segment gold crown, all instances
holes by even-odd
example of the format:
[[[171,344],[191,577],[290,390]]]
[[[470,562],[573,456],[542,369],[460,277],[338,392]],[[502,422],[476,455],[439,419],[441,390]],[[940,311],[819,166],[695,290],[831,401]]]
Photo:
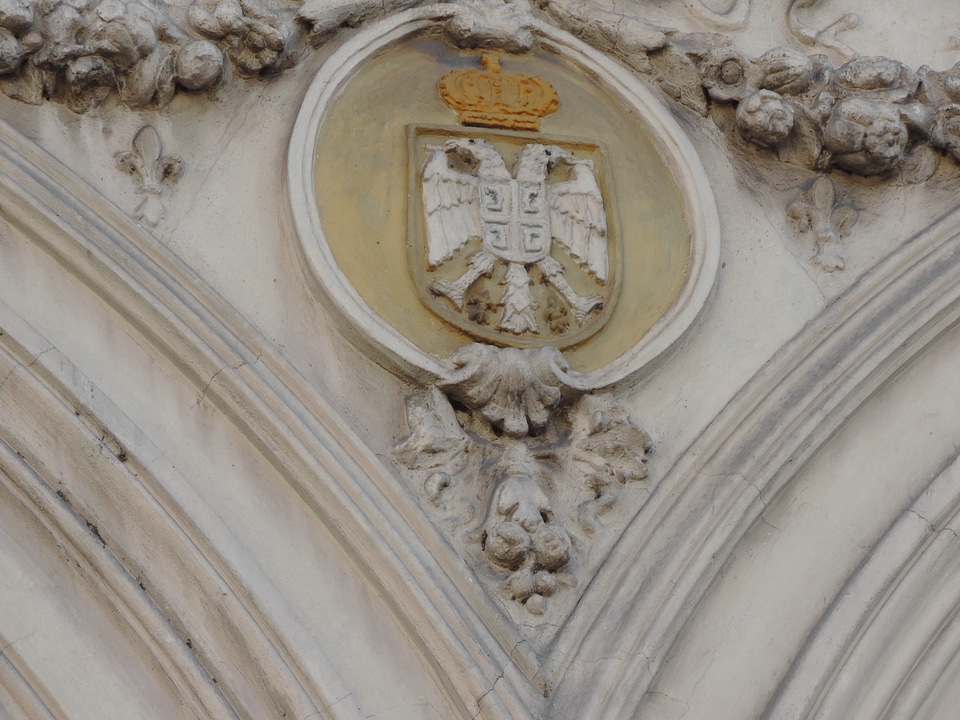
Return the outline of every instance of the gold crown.
[[[455,70],[445,75],[440,81],[439,88],[441,97],[446,104],[458,112],[458,121],[462,125],[504,129],[539,130],[541,119],[557,110],[559,105],[559,98],[551,83],[539,77],[515,73],[501,73],[499,56],[485,54],[479,59],[485,70]]]

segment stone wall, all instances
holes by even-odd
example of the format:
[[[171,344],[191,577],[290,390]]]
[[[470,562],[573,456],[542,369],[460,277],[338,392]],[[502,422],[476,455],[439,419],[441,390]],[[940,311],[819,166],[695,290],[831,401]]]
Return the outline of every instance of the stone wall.
[[[960,277],[956,198],[960,180],[960,13],[950,1],[857,6],[837,0],[604,2],[461,0],[440,4],[313,0],[303,2],[0,2],[0,718],[630,719],[954,718],[956,697],[960,405],[956,404]],[[536,221],[514,214],[504,248],[491,236],[490,183],[528,204]],[[548,232],[520,248],[520,225]]]

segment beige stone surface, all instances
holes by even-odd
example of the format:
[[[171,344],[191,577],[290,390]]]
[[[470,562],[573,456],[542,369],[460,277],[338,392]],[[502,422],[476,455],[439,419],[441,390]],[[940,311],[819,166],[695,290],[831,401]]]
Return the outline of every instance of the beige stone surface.
[[[576,537],[567,597],[538,618],[524,610],[492,579],[479,541],[491,496],[469,485],[471,527],[436,508],[393,451],[410,433],[404,399],[423,390],[424,376],[408,374],[329,297],[304,257],[289,186],[288,151],[302,101],[333,52],[361,51],[379,10],[357,4],[356,25],[323,40],[303,35],[287,68],[246,79],[228,57],[223,80],[203,92],[180,91],[163,107],[130,107],[116,94],[83,113],[55,98],[36,105],[0,98],[0,718],[444,718],[870,719],[951,718],[956,714],[957,505],[959,244],[955,213],[960,170],[946,147],[933,149],[940,165],[925,182],[908,182],[904,170],[864,178],[835,167],[828,174],[838,202],[856,211],[856,223],[838,245],[844,269],[829,273],[815,264],[813,236],[799,234],[786,212],[818,175],[742,138],[732,105],[715,100],[706,116],[674,100],[631,44],[660,37],[634,18],[686,32],[717,32],[754,58],[779,45],[844,64],[837,47],[811,47],[789,31],[790,3],[666,1],[552,5],[536,21],[577,30],[614,69],[609,78],[581,77],[584,95],[609,93],[608,82],[640,83],[680,130],[716,202],[720,256],[710,296],[678,341],[606,390],[652,440],[646,478],[629,485],[593,537],[581,528],[576,505],[555,510]],[[848,12],[859,24],[830,37],[857,53],[945,71],[956,61],[960,14],[951,2],[860,4],[826,0],[795,9],[806,28],[823,29]],[[134,215],[145,195],[116,162],[144,124],[156,129],[164,154],[183,159],[183,176],[158,191],[164,214],[154,227]],[[611,321],[615,351],[633,345],[653,321]],[[580,106],[576,134],[616,135],[620,127]],[[542,435],[562,450],[574,430],[554,417]],[[558,466],[554,501],[572,503],[568,466]],[[446,333],[421,343],[440,357],[458,344]],[[340,18],[340,4],[305,3],[303,13]],[[478,412],[460,403],[458,421],[480,437]],[[415,16],[437,28],[454,3]],[[383,179],[404,206],[408,177]],[[325,148],[341,168],[351,165],[350,147]],[[169,12],[191,36],[200,34],[177,5]],[[498,462],[489,458],[472,466],[478,479]],[[573,369],[595,370],[586,348]],[[577,20],[577,8],[609,12]],[[638,160],[612,157],[615,169]]]

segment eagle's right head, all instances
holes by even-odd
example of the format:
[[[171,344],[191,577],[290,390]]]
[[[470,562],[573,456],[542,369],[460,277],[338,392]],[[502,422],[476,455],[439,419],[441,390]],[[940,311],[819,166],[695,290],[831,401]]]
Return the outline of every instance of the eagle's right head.
[[[498,151],[481,138],[457,138],[446,141],[443,146],[444,151],[458,160],[465,166],[475,171],[478,176],[500,179],[509,179],[510,176]]]

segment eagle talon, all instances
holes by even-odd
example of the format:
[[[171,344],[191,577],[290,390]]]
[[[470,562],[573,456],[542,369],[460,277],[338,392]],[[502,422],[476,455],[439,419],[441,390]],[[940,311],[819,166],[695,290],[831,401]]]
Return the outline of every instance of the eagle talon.
[[[466,290],[458,288],[455,282],[447,280],[438,280],[431,284],[430,289],[431,293],[436,296],[444,296],[456,305],[460,309],[462,309]]]
[[[443,295],[453,302],[462,311],[466,293],[469,289],[480,277],[485,275],[489,276],[495,264],[495,258],[482,249],[469,258],[467,271],[455,280],[441,279],[433,282],[430,287],[430,291],[435,295]]]
[[[602,310],[603,306],[603,301],[601,297],[595,293],[585,297],[580,297],[575,301],[571,301],[571,305],[574,311],[574,315],[581,326],[590,314],[595,311]]]

